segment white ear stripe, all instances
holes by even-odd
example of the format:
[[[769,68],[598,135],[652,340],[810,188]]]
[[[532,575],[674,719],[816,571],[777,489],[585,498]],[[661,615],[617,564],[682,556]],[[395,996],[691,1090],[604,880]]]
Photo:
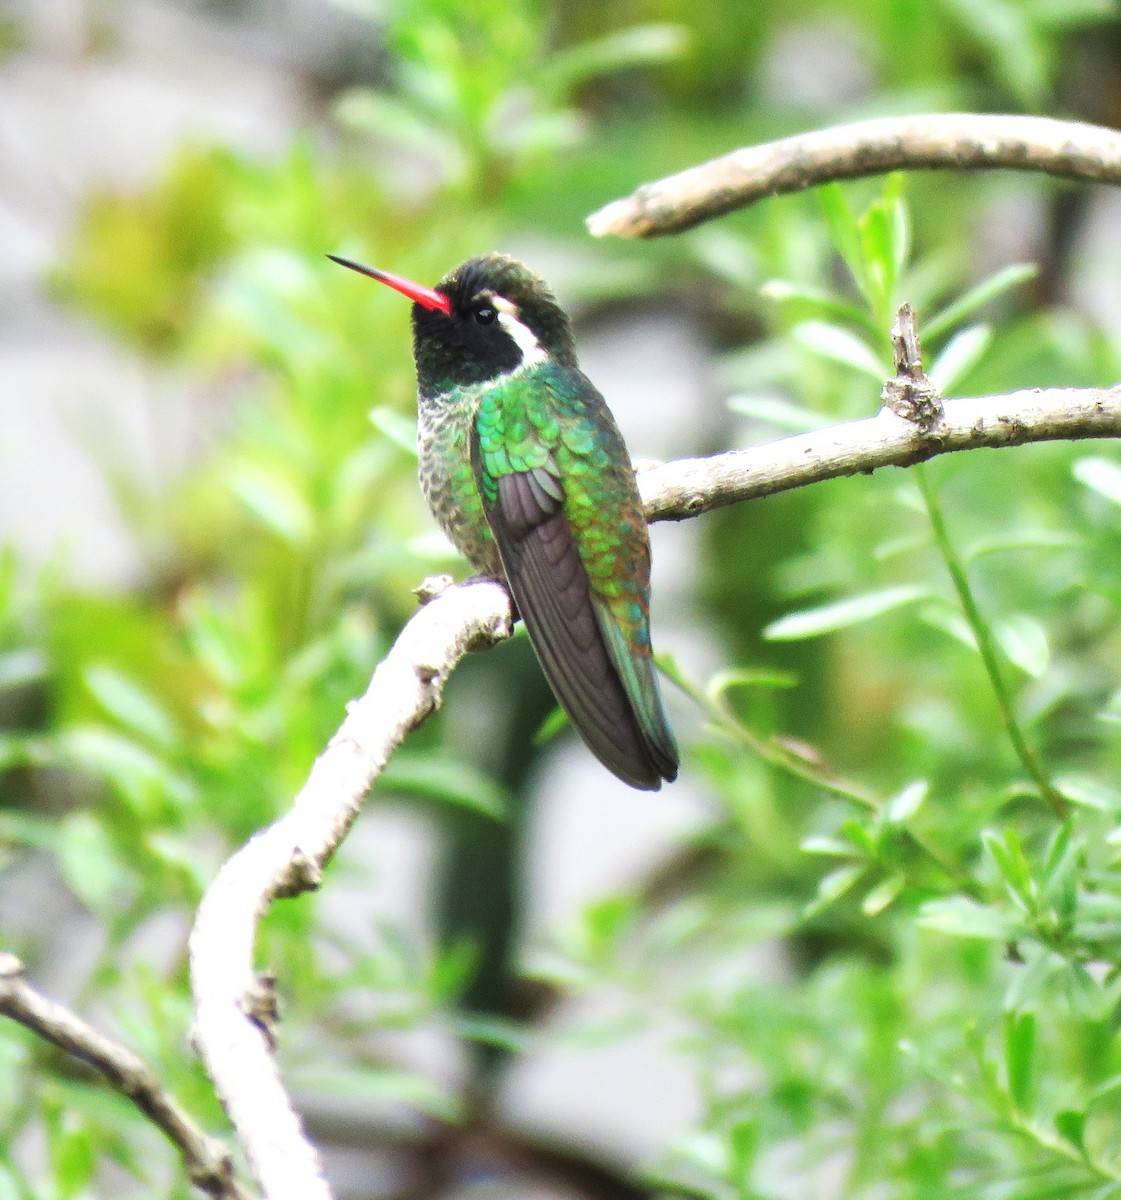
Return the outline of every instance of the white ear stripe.
[[[519,369],[531,367],[546,360],[547,355],[531,330],[519,320],[518,308],[502,297],[495,296],[491,301],[498,314],[498,321],[518,346],[522,354],[522,361]]]

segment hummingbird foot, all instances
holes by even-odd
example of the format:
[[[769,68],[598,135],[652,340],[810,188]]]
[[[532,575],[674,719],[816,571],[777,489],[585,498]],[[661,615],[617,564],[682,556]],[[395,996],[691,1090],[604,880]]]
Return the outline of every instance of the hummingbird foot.
[[[463,584],[468,585],[479,583],[497,583],[508,593],[513,622],[516,623],[521,617],[517,604],[504,574],[482,571],[465,580]]]

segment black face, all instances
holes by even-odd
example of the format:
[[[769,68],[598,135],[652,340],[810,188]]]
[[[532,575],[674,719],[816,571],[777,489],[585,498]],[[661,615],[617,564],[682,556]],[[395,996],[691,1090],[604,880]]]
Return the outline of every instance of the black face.
[[[489,292],[462,299],[452,298],[451,315],[413,304],[414,351],[420,389],[425,394],[441,393],[452,386],[464,386],[493,379],[515,370],[522,362],[522,351],[498,320],[498,311]]]
[[[531,347],[534,340],[554,360],[574,367],[576,360],[568,322],[545,283],[520,263],[503,255],[491,255],[469,260],[447,275],[435,289],[449,298],[450,313],[413,304],[414,349],[420,390],[424,395],[437,395],[455,387],[490,381],[521,366],[526,348],[513,336],[501,318],[513,318],[526,328],[520,339]]]

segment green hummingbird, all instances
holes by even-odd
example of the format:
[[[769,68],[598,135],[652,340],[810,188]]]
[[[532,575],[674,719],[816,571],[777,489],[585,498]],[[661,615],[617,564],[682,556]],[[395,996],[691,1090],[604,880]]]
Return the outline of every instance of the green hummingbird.
[[[638,789],[653,790],[677,776],[678,752],[663,707],[652,659],[649,629],[650,549],[647,527],[627,448],[603,397],[579,367],[569,319],[543,280],[514,258],[495,254],[468,259],[431,288],[332,254],[332,260],[390,286],[412,300],[413,349],[418,379],[418,442],[421,484],[434,516],[452,542],[482,574],[506,581],[542,668],[560,704],[594,755],[619,778]]]

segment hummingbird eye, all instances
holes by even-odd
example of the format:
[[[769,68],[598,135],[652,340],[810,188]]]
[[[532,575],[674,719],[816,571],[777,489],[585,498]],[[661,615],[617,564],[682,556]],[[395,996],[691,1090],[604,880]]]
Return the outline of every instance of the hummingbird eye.
[[[487,304],[483,304],[474,309],[473,313],[473,317],[476,323],[483,326],[487,326],[493,324],[497,318],[497,310],[491,305]]]

